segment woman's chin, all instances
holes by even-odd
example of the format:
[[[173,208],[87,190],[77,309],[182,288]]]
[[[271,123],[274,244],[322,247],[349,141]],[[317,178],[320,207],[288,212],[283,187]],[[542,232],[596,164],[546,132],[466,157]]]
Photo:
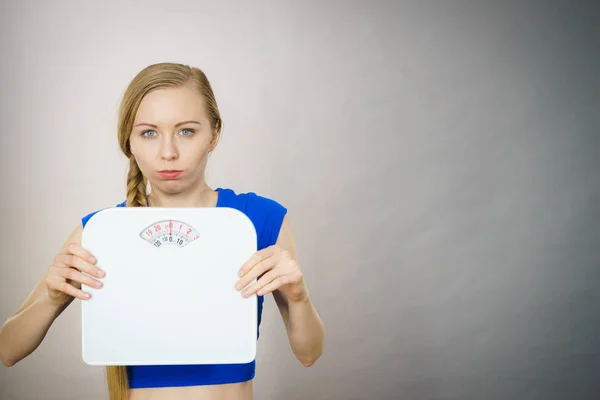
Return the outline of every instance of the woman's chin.
[[[159,187],[160,191],[166,194],[177,194],[183,191],[184,187],[185,188],[182,182],[177,180],[171,180],[167,181],[162,181]]]

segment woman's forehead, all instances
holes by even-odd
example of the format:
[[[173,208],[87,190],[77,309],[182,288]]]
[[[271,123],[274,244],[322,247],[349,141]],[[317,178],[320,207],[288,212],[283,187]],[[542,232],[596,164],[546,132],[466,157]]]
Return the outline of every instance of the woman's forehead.
[[[142,122],[148,123],[156,125],[163,124],[176,124],[183,121],[190,120],[194,120],[198,121],[206,119],[205,101],[198,92],[186,87],[179,88],[166,88],[154,90],[146,95],[142,100],[136,114],[135,124]]]

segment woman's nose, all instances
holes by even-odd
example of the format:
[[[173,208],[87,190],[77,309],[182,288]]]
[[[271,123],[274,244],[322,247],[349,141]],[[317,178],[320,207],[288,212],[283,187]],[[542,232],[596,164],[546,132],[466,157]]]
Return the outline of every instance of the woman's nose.
[[[176,146],[174,142],[168,138],[162,142],[160,150],[160,154],[162,159],[167,160],[172,160],[177,158],[178,154]]]

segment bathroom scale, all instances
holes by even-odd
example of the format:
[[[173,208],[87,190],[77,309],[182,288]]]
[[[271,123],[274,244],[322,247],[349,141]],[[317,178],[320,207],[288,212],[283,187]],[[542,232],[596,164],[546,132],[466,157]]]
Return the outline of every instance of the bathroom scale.
[[[239,210],[227,207],[207,208],[115,207],[102,210],[93,215],[85,225],[82,235],[82,246],[97,258],[97,266],[107,272],[100,290],[83,284],[81,289],[91,293],[92,298],[82,301],[82,359],[88,365],[150,365],[248,363],[255,359],[257,335],[257,299],[255,294],[245,299],[234,286],[239,279],[238,270],[257,250],[256,230],[251,220]]]

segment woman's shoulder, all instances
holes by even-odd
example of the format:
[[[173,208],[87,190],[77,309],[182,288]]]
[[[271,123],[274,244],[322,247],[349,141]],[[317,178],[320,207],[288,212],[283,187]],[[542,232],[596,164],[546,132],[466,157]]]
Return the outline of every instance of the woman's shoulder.
[[[228,188],[218,188],[219,195],[224,197],[219,199],[222,206],[235,206],[242,207],[244,211],[252,212],[261,214],[268,213],[286,213],[287,209],[281,202],[269,197],[253,191],[245,192],[239,192],[234,189]]]
[[[275,244],[285,217],[288,211],[287,207],[280,202],[270,197],[252,191],[248,192],[237,192],[232,189],[223,189],[219,188],[220,194],[224,196],[219,201],[221,206],[235,208],[245,213],[253,223],[257,231],[259,249]]]
[[[87,223],[93,216],[99,212],[109,208],[120,207],[124,207],[126,201],[121,202],[115,205],[98,209],[88,213],[81,218],[81,225],[83,229]]]

